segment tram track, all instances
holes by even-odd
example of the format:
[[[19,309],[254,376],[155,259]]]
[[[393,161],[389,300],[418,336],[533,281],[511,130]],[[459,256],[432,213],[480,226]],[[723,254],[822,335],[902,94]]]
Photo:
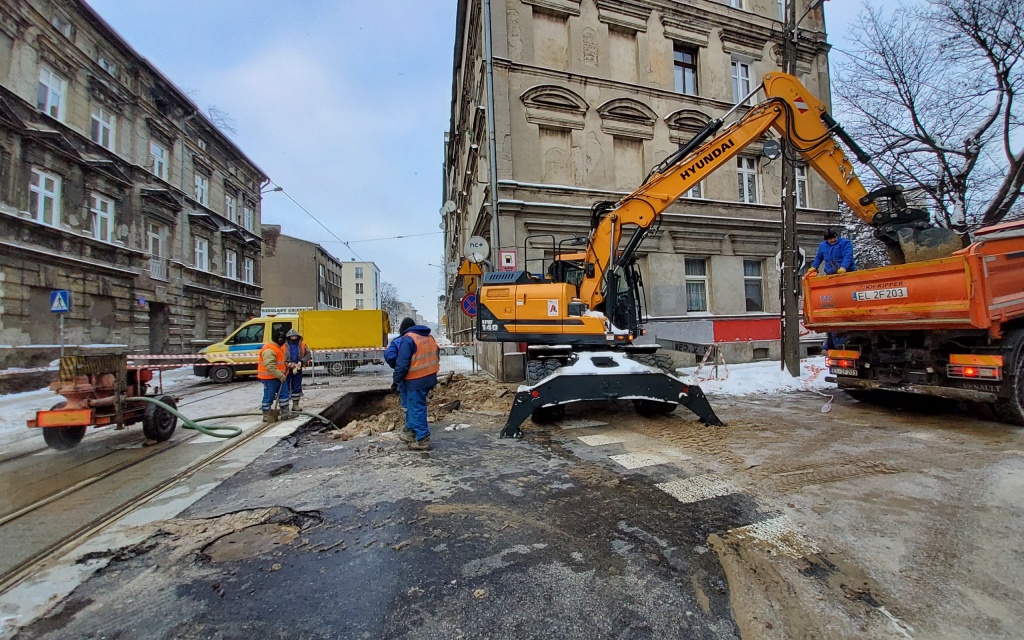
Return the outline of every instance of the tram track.
[[[0,574],[0,594],[6,592],[40,569],[48,560],[64,556],[89,538],[165,491],[236,450],[275,427],[278,423],[258,424],[226,443],[214,452],[116,507],[108,510],[42,548],[34,551],[30,556]],[[5,526],[38,510],[67,498],[86,488],[173,449],[192,438],[184,438],[173,442],[170,446],[160,446],[152,454],[117,465],[0,517],[0,534]]]

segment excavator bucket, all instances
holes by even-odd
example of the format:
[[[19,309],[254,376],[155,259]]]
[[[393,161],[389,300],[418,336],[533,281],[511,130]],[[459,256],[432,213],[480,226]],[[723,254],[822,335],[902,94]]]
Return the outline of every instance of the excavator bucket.
[[[960,236],[953,229],[937,227],[918,229],[904,227],[898,230],[896,235],[902,252],[902,263],[918,262],[948,257],[963,248]]]
[[[644,365],[615,352],[579,353],[579,359],[573,365],[560,368],[552,375],[533,386],[521,386],[514,399],[513,405],[500,437],[505,438],[522,438],[521,425],[532,415],[535,421],[543,422],[559,418],[566,404],[585,401],[633,400],[638,412],[644,415],[666,415],[679,406],[684,406],[698,416],[701,423],[711,426],[725,426],[711,407],[706,397],[698,386],[688,384],[655,368]]]

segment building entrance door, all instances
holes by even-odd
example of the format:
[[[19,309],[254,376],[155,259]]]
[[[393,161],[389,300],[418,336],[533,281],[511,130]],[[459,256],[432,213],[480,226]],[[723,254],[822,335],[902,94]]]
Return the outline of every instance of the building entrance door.
[[[169,309],[168,304],[149,302],[149,324],[150,354],[163,354],[167,352],[169,340]]]

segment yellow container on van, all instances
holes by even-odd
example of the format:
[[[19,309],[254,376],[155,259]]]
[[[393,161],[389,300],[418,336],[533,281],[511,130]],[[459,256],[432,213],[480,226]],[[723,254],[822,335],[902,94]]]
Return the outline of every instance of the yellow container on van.
[[[229,382],[237,376],[248,376],[257,374],[257,357],[264,344],[279,333],[283,335],[293,328],[299,332],[314,355],[314,365],[324,365],[333,375],[347,375],[360,364],[382,362],[390,326],[387,314],[381,310],[347,310],[299,311],[293,315],[270,314],[249,320],[235,330],[223,341],[209,346],[200,351],[202,359],[194,365],[194,374],[220,383]]]

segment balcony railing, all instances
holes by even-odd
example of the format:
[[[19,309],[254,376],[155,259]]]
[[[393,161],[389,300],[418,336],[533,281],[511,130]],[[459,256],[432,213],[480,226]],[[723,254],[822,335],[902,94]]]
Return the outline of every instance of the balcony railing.
[[[161,258],[152,257],[150,264],[150,277],[153,279],[167,281],[169,280],[168,271],[168,260]]]

